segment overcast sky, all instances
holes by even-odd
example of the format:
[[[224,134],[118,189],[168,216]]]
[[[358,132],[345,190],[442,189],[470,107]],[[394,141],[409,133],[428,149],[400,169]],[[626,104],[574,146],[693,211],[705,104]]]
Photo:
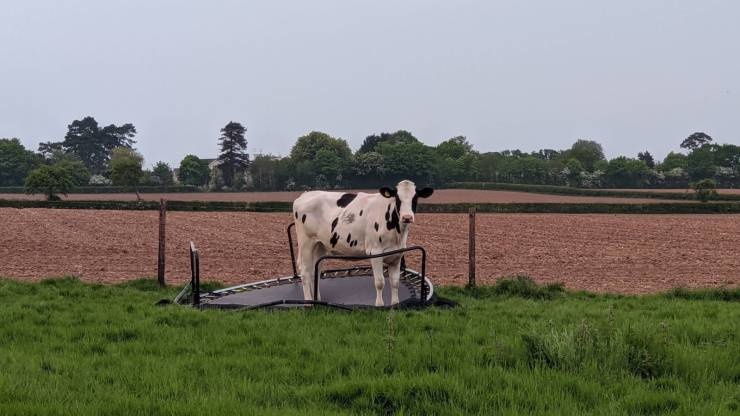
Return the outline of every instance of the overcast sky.
[[[137,145],[149,166],[158,160],[177,163],[186,153],[215,158],[220,128],[232,119],[247,126],[248,151],[286,155],[297,137],[316,129],[345,139],[355,151],[368,134],[406,129],[430,145],[456,135],[466,135],[478,150],[566,148],[578,137],[601,141],[608,156],[631,155],[646,149],[661,159],[693,131],[705,131],[721,143],[740,143],[740,1],[592,1],[408,1],[142,1],[0,0],[0,137],[16,137],[35,150],[39,141],[62,140],[69,122],[91,114],[101,124],[132,122],[138,130]]]

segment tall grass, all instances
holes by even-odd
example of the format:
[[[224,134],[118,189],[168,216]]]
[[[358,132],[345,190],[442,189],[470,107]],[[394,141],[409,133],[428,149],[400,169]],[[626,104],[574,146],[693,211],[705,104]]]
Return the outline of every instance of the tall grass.
[[[178,306],[154,307],[158,299],[175,297],[176,289],[159,290],[148,280],[117,286],[89,285],[70,278],[31,284],[0,279],[0,414],[304,414],[734,414],[740,411],[740,304],[732,295],[692,295],[690,291],[644,297],[610,296],[566,293],[560,286],[541,287],[520,276],[483,289],[441,288],[441,293],[461,303],[459,308],[341,313],[317,307],[310,310],[233,312],[213,310],[200,311]]]

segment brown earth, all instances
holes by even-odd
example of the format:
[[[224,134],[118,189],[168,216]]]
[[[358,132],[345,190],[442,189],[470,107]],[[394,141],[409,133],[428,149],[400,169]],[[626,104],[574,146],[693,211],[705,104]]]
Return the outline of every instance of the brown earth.
[[[596,197],[553,195],[511,191],[483,190],[444,189],[437,190],[425,203],[457,203],[461,202],[474,203],[636,203],[677,202],[674,200],[666,200],[643,198]],[[265,201],[284,201],[291,202],[299,196],[302,192],[240,192],[228,193],[208,192],[206,193],[152,193],[140,194],[143,199],[157,201],[162,198],[170,200],[187,201],[242,201],[246,202]],[[134,193],[109,193],[105,194],[70,194],[62,199],[73,200],[136,200]],[[0,199],[9,199],[40,200],[44,199],[44,195],[6,194],[0,194]],[[377,190],[365,190],[365,192],[377,192]]]
[[[563,281],[568,288],[602,292],[639,293],[662,291],[678,286],[697,287],[734,286],[740,284],[740,215],[576,215],[554,214],[479,214],[477,233],[478,282],[486,284],[503,275],[526,274],[541,282]],[[116,282],[157,274],[157,212],[30,209],[7,209],[0,209],[0,276],[30,280],[74,274],[89,282]],[[184,283],[189,277],[187,242],[192,239],[197,243],[202,255],[202,276],[206,279],[238,283],[290,274],[291,269],[284,228],[291,221],[290,214],[217,212],[203,213],[169,212],[167,219],[167,274],[169,283]],[[467,216],[456,214],[419,214],[411,232],[410,244],[423,244],[429,252],[429,274],[437,284],[465,284],[467,274]]]

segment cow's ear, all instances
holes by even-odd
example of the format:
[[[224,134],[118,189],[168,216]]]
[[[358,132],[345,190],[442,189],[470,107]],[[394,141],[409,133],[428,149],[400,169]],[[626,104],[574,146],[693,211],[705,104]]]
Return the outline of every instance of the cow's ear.
[[[396,190],[391,188],[385,187],[383,187],[379,189],[379,193],[386,198],[390,198],[396,196]]]
[[[417,191],[417,196],[421,198],[427,198],[432,195],[434,191],[432,188],[427,187],[425,188],[421,188],[423,189]]]

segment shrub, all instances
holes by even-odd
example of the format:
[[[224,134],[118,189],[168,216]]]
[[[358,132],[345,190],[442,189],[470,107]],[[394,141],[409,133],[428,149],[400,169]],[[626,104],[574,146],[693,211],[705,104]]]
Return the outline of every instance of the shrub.
[[[59,200],[58,193],[66,195],[73,186],[73,179],[68,170],[61,166],[57,165],[48,166],[44,165],[32,171],[26,179],[25,187],[28,194],[44,193],[49,201]]]
[[[711,199],[716,199],[718,195],[716,188],[716,182],[712,179],[704,179],[691,184],[695,191],[696,198],[702,202],[706,202]]]

